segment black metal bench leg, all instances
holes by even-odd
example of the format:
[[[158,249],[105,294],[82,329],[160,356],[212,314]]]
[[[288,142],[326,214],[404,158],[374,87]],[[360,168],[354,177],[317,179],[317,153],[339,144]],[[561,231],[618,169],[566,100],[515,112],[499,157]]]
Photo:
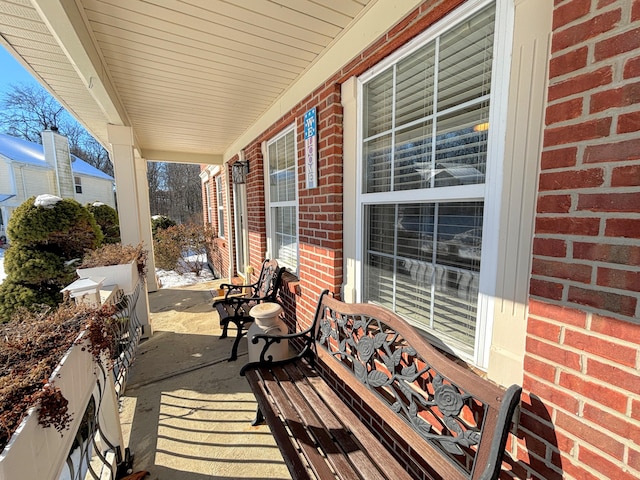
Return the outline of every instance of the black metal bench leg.
[[[257,407],[256,412],[255,418],[254,419],[251,423],[252,426],[257,426],[263,424],[265,421],[264,415],[262,413],[259,407]]]
[[[234,322],[236,326],[237,330],[236,338],[235,338],[230,357],[227,361],[235,361],[237,358],[237,352],[241,338],[247,333],[243,331],[243,324],[240,322]]]
[[[224,322],[224,324],[223,325],[221,321],[221,324],[223,328],[222,334],[220,335],[219,339],[223,339],[227,338],[228,334],[228,328],[229,324],[228,320]]]

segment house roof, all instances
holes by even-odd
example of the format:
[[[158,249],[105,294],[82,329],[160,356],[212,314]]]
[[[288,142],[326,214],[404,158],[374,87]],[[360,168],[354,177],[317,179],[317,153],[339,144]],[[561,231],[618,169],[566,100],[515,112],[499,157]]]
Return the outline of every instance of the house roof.
[[[39,144],[5,134],[0,134],[0,154],[13,161],[32,165],[47,168],[49,166],[45,160],[43,145]],[[74,174],[86,175],[113,181],[115,180],[110,176],[96,168],[74,155],[71,155],[72,167]]]

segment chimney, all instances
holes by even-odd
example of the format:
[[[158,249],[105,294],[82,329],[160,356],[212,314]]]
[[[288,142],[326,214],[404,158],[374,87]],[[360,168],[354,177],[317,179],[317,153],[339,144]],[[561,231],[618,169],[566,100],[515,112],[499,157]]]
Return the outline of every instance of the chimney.
[[[56,186],[58,191],[53,193],[63,198],[75,198],[75,186],[71,164],[71,160],[68,139],[58,133],[57,127],[51,127],[50,129],[44,130],[41,134],[44,151],[44,156],[47,163],[53,167],[56,175]]]

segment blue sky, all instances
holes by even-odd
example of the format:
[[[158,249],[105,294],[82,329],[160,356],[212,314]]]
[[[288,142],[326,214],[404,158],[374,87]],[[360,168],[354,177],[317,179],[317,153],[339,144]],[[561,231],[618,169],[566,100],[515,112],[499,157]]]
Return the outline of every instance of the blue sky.
[[[37,83],[29,73],[7,52],[3,46],[0,46],[0,97],[9,89],[9,86],[13,83]]]

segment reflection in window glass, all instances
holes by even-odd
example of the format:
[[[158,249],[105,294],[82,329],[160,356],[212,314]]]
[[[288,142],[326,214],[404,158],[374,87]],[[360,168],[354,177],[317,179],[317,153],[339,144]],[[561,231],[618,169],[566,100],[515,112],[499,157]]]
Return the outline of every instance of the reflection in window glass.
[[[369,230],[366,252],[365,284],[366,300],[383,304],[427,328],[444,334],[457,343],[459,348],[472,352],[473,347],[477,306],[482,236],[483,202],[452,202],[439,203],[402,204],[366,207],[365,215]]]

